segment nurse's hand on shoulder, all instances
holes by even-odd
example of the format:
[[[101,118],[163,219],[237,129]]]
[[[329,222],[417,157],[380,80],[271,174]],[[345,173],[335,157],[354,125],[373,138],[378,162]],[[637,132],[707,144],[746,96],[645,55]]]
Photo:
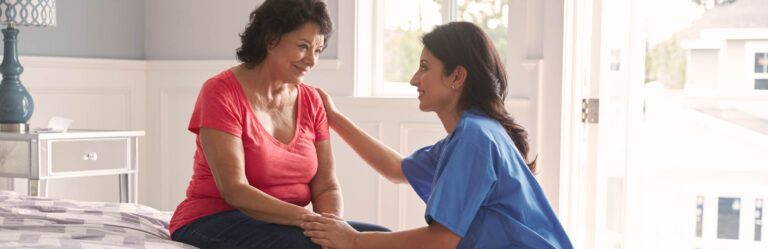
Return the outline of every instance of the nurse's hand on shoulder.
[[[354,229],[344,220],[332,214],[327,213],[323,213],[322,216],[315,214],[308,214],[303,216],[304,222],[300,225],[305,230],[304,234],[309,237],[313,242],[318,244],[325,248],[344,249],[357,247],[355,241],[358,236],[359,232]]]
[[[337,109],[332,99],[331,98],[325,91],[320,88],[316,88],[317,91],[322,99],[325,109],[327,116],[329,122],[333,122],[335,118],[335,117],[338,113]]]

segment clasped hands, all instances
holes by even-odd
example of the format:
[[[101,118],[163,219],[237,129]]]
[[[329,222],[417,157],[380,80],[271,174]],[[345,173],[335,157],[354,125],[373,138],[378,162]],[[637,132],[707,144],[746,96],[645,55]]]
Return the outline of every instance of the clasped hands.
[[[356,240],[360,233],[350,226],[346,221],[335,215],[327,213],[317,214],[312,214],[306,214],[302,216],[303,222],[300,226],[304,231],[304,235],[309,237],[313,242],[321,246],[325,249],[329,248],[338,249],[356,248]]]

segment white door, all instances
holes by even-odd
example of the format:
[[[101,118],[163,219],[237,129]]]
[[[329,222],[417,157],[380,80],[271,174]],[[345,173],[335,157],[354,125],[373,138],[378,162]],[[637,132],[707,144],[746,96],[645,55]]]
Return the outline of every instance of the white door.
[[[637,133],[637,126],[642,114],[642,102],[641,93],[644,73],[644,38],[638,23],[641,12],[637,12],[639,1],[627,0],[596,1],[600,18],[596,34],[599,52],[599,56],[596,61],[595,80],[591,82],[589,96],[599,98],[599,120],[593,133],[588,134],[590,161],[594,178],[593,194],[594,206],[594,248],[632,248],[630,235],[635,234],[631,228],[635,227],[631,217],[638,217],[635,211],[636,204],[641,202],[638,187],[642,180],[638,176],[638,168],[632,159],[636,150],[634,140]]]
[[[579,111],[582,99],[599,99],[599,119],[595,124],[574,118],[566,125],[569,139],[568,161],[572,166],[567,178],[571,189],[566,205],[570,218],[567,224],[577,248],[767,248],[766,231],[762,227],[763,203],[768,195],[767,175],[764,156],[768,143],[768,92],[758,89],[752,78],[743,76],[760,72],[766,63],[754,49],[759,43],[745,39],[737,24],[721,21],[717,29],[707,29],[710,18],[731,15],[731,19],[749,20],[748,12],[731,10],[749,10],[754,1],[720,2],[698,7],[691,1],[594,0],[571,3],[570,39],[567,43],[571,57],[566,63],[571,86],[569,103],[572,111]],[[701,29],[692,35],[691,25]],[[743,89],[744,85],[755,85],[755,89]],[[679,23],[685,17],[688,23]]]
[[[642,111],[641,99],[637,92],[642,85],[642,64],[636,63],[644,56],[642,38],[636,27],[638,15],[633,10],[633,0],[616,0],[573,1],[569,8],[571,14],[565,35],[571,38],[566,40],[569,56],[566,60],[566,84],[570,84],[570,91],[566,90],[566,102],[571,106],[565,109],[578,114],[566,120],[565,141],[570,147],[565,150],[565,163],[572,166],[567,176],[568,200],[565,207],[569,218],[566,225],[576,248],[625,248],[625,237],[630,222],[627,218],[633,209],[626,204],[638,202],[630,193],[635,191],[634,184],[636,180],[628,173],[633,171],[629,152],[632,145],[629,141],[633,135],[634,125]]]
[[[633,145],[631,141],[638,115],[642,113],[642,107],[638,102],[638,87],[642,84],[644,50],[636,49],[645,47],[639,30],[635,27],[637,15],[632,6],[637,1],[627,0],[599,1],[601,19],[598,33],[599,41],[599,58],[596,81],[592,81],[590,96],[597,96],[600,101],[599,116],[596,132],[589,135],[588,140],[597,142],[590,144],[590,165],[594,165],[594,196],[595,225],[594,248],[627,248],[631,245],[626,244],[627,230],[632,221],[627,217],[634,217],[632,206],[626,204],[639,202],[638,195],[633,194],[638,180],[634,175],[635,166],[630,160],[630,149]]]
[[[642,33],[638,27],[639,12],[635,11],[637,2],[630,0],[615,0],[607,1],[573,1],[566,7],[570,15],[566,29],[566,83],[571,88],[566,90],[566,103],[570,105],[571,118],[564,121],[565,133],[564,162],[571,166],[565,177],[568,196],[563,207],[568,215],[566,225],[576,248],[629,248],[624,244],[630,240],[631,227],[634,208],[627,204],[640,202],[638,194],[633,194],[638,190],[635,169],[629,160],[632,156],[635,124],[642,113],[642,100],[639,94],[642,90],[644,47]]]

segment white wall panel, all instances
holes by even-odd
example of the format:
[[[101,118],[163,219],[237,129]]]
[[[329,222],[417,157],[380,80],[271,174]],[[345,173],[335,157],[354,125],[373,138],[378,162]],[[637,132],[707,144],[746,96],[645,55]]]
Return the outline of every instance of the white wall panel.
[[[76,90],[62,89],[50,89],[30,88],[29,90],[34,93],[33,99],[35,106],[34,114],[30,121],[30,127],[46,127],[50,118],[56,116],[69,118],[73,120],[72,128],[89,129],[127,129],[131,126],[130,121],[130,115],[125,115],[131,112],[130,90],[88,90],[80,89]]]
[[[35,108],[30,122],[30,129],[46,127],[50,118],[54,116],[65,117],[74,120],[70,128],[81,129],[95,129],[118,130],[132,129],[143,130],[145,123],[144,115],[145,101],[144,94],[146,62],[142,61],[122,60],[82,59],[39,57],[21,57],[20,61],[25,69],[21,76],[21,80],[32,96]],[[49,195],[53,197],[98,201],[118,201],[118,183],[116,175],[95,177],[50,180],[48,185]],[[27,181],[22,179],[16,179],[15,186],[25,186]],[[140,171],[144,169],[144,158],[139,158]],[[140,196],[145,189],[140,185]],[[24,194],[26,189],[16,189]],[[140,184],[144,182],[141,175]],[[12,183],[3,179],[6,184]],[[143,154],[141,148],[139,154]]]
[[[426,146],[431,145],[447,136],[447,134],[443,126],[438,123],[426,124],[428,123],[402,123],[400,126],[401,154],[408,155]],[[400,225],[398,229],[407,229],[421,227],[427,225],[424,216],[426,205],[424,201],[418,196],[411,186],[407,185],[400,185],[400,198],[399,219]]]
[[[187,130],[189,122],[197,96],[197,92],[190,89],[163,89],[160,93],[160,98],[161,104],[159,109],[161,130],[160,137],[161,148],[160,152],[161,186],[161,191],[166,198],[162,198],[162,208],[169,210],[174,209],[176,205],[182,201],[185,195],[186,188],[192,176],[193,162],[193,158],[196,147],[194,134]]]
[[[379,214],[381,211],[379,185],[381,181],[387,181],[383,179],[359,157],[355,153],[339,136],[333,133],[331,140],[335,159],[336,173],[341,185],[345,209],[344,216],[347,219],[372,223],[380,223]],[[381,138],[381,132],[382,124],[379,122],[363,122],[358,124],[363,130],[372,136],[377,138]]]

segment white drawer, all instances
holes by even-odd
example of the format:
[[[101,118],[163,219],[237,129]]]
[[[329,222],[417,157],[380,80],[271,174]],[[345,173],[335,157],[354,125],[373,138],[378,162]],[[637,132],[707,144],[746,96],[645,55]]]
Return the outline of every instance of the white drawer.
[[[48,142],[48,164],[50,168],[51,175],[73,172],[82,173],[90,171],[121,170],[128,170],[131,161],[129,157],[130,140],[127,138],[103,138],[100,139],[52,140]]]

